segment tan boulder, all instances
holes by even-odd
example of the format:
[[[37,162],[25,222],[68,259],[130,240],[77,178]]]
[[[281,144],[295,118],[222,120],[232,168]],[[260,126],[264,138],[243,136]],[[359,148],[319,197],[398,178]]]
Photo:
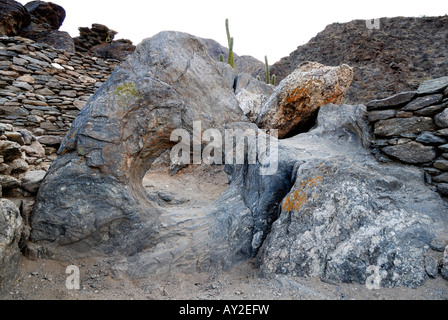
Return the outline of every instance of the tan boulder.
[[[308,128],[312,125],[320,107],[329,103],[340,104],[353,79],[354,75],[353,69],[349,66],[345,64],[337,67],[330,67],[314,62],[304,62],[275,88],[274,92],[261,110],[256,120],[257,125],[261,128],[266,129],[278,129],[279,138],[285,138],[303,130],[300,128]]]

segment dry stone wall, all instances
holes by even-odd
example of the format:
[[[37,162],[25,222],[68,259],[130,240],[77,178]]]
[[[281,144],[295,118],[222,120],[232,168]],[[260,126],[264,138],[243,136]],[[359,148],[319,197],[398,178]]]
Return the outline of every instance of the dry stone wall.
[[[426,182],[443,196],[448,196],[448,77],[444,77],[426,81],[415,91],[400,93],[385,99],[370,101],[367,105],[369,112],[369,120],[372,125],[375,138],[372,144],[373,152],[378,160],[382,162],[398,161],[403,163],[421,167],[425,173]]]
[[[108,78],[120,61],[114,60],[105,60],[76,53],[71,53],[61,50],[55,49],[50,46],[19,37],[0,37],[0,122],[10,124],[16,128],[26,128],[39,138],[40,142],[44,145],[54,146],[56,141],[60,141],[70,127],[72,122],[85,105],[87,101],[96,90]]]

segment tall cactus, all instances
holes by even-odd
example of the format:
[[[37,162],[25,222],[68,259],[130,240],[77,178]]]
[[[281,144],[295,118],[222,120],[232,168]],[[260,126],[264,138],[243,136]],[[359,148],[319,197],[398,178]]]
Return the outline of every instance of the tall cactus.
[[[271,83],[271,80],[269,66],[267,56],[265,56],[265,60],[266,74],[266,83],[269,84]]]
[[[229,24],[229,20],[227,19],[226,18],[225,22],[227,37],[229,50],[228,59],[228,64],[233,68],[235,68],[234,61],[234,56],[233,49],[234,41],[233,37],[230,36]]]

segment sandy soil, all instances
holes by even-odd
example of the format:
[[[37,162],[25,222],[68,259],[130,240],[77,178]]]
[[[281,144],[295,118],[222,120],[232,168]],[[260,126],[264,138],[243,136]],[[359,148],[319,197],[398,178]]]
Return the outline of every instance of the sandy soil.
[[[66,288],[66,279],[71,274],[66,274],[67,262],[44,260],[32,261],[22,256],[19,268],[20,274],[12,289],[1,299],[8,300],[349,300],[448,300],[448,282],[440,277],[427,280],[424,285],[416,289],[402,288],[382,288],[378,290],[369,290],[365,285],[353,284],[339,284],[317,278],[300,278],[278,275],[267,278],[260,277],[251,262],[237,267],[228,272],[189,274],[180,273],[163,276],[154,276],[139,280],[116,279],[110,270],[111,260],[102,258],[90,258],[69,263],[80,267],[80,290],[70,290]],[[202,168],[186,168],[179,174],[173,177],[160,170],[155,170],[147,174],[143,182],[148,193],[161,199],[161,205],[189,207],[201,207],[217,199],[228,185],[227,178],[221,167]]]

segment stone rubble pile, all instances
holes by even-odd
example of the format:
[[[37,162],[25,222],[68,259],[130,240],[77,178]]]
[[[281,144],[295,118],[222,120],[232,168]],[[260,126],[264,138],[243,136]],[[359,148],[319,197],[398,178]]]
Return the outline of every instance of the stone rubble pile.
[[[426,80],[416,91],[399,93],[389,98],[370,101],[367,105],[369,112],[369,121],[373,128],[375,139],[372,143],[373,152],[378,160],[382,162],[396,161],[420,167],[425,171],[426,182],[444,196],[448,196],[448,76],[436,79]]]

